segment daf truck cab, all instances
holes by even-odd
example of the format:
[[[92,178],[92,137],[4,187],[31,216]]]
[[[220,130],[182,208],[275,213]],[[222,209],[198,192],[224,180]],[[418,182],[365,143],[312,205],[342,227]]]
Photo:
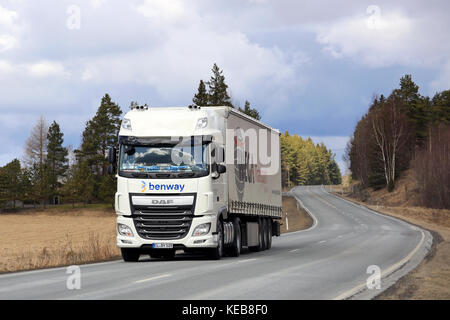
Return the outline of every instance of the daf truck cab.
[[[138,261],[141,255],[146,254],[153,258],[173,258],[178,250],[203,253],[214,259],[219,259],[225,255],[238,256],[244,246],[255,252],[270,249],[273,236],[280,235],[281,203],[281,185],[279,131],[272,128],[230,107],[225,106],[211,107],[145,107],[134,108],[126,113],[122,121],[118,139],[119,145],[110,148],[108,157],[117,178],[117,191],[115,195],[115,210],[117,214],[117,244],[125,261]]]

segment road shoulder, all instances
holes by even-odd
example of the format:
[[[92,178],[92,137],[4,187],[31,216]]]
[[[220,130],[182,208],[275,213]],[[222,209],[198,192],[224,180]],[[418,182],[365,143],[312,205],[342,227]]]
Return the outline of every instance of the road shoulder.
[[[433,240],[426,252],[413,268],[405,266],[401,267],[399,271],[403,271],[403,275],[395,277],[393,282],[383,291],[375,296],[374,299],[387,300],[401,299],[404,300],[441,299],[450,299],[450,267],[448,263],[450,259],[450,238],[449,217],[436,217],[434,211],[417,208],[392,207],[376,206],[367,205],[354,199],[338,194],[334,195],[371,210],[406,222],[427,231]],[[403,269],[410,269],[407,273]]]

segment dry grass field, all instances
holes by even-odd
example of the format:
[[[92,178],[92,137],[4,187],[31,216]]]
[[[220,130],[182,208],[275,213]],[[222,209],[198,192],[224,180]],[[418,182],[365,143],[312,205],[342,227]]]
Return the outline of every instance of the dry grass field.
[[[0,213],[0,232],[1,236],[0,253],[0,272],[6,272],[35,269],[109,260],[119,256],[120,252],[115,243],[116,225],[115,214],[112,210],[98,209],[64,209],[60,211],[56,210],[36,211],[24,211],[12,214]]]
[[[292,197],[283,196],[282,204],[283,212],[283,216],[281,228],[281,233],[290,232],[306,229],[310,227],[313,223],[312,219],[306,211],[302,208],[297,206],[297,201]],[[286,230],[286,213],[288,213],[288,218],[289,230]]]
[[[45,268],[110,260],[120,257],[120,251],[116,246],[116,215],[112,210],[101,207],[95,208],[82,208],[72,209],[68,206],[43,210],[27,210],[14,213],[0,213],[0,232],[1,236],[0,253],[0,273]],[[283,197],[283,224],[280,231],[286,232],[285,213],[288,212],[289,220],[289,232],[307,228],[313,223],[308,214],[301,209],[297,209],[295,198]]]

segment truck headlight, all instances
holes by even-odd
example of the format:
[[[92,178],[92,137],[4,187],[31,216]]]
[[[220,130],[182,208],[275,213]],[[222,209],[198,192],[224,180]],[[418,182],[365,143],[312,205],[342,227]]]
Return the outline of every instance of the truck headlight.
[[[210,232],[211,223],[205,223],[197,226],[194,230],[192,234],[192,236],[200,236],[208,234],[209,230]]]
[[[132,130],[131,124],[131,120],[126,118],[125,118],[122,120],[122,124],[121,125],[123,129]]]
[[[118,223],[117,227],[118,231],[119,234],[123,236],[133,237],[134,235],[131,229],[126,225]]]

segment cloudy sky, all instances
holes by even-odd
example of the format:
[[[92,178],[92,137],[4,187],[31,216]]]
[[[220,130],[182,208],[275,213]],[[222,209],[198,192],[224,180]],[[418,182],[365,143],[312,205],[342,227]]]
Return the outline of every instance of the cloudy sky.
[[[424,95],[432,95],[437,91],[450,88],[450,3],[446,1],[342,1],[230,0],[226,1],[138,0],[127,1],[111,0],[54,1],[0,0],[0,166],[22,155],[24,143],[32,127],[42,114],[49,123],[55,120],[62,126],[66,143],[78,147],[85,122],[94,115],[102,97],[107,91],[125,112],[133,99],[151,106],[189,105],[200,79],[208,80],[212,65],[216,62],[224,71],[234,102],[242,106],[247,99],[260,111],[264,122],[282,130],[323,141],[336,153],[341,166],[343,150],[356,122],[366,110],[374,94],[387,94],[398,85],[399,78],[406,73],[411,74]]]

